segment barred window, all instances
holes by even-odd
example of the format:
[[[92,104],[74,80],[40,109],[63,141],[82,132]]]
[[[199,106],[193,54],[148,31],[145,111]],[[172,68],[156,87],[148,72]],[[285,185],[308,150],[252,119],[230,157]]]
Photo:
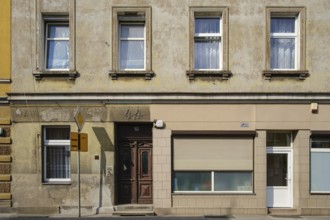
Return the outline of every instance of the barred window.
[[[43,157],[44,179],[43,177],[44,182],[61,181],[70,181],[70,128],[65,126],[61,126],[59,127],[44,127],[43,140],[44,145],[43,146]]]

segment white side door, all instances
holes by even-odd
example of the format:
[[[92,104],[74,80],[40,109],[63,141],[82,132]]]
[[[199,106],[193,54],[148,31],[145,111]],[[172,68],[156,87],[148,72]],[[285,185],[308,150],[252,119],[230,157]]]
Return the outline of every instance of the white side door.
[[[275,207],[281,208],[279,207],[287,208],[292,207],[292,199],[293,195],[292,184],[292,148],[267,148],[267,207]]]

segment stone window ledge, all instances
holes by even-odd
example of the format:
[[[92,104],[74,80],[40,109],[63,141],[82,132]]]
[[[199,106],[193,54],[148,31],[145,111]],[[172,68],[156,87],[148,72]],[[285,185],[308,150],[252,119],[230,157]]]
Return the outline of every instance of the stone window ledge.
[[[145,71],[111,71],[109,72],[109,76],[111,76],[112,80],[117,80],[119,76],[120,77],[144,77],[146,81],[147,80],[151,80],[151,78],[155,76],[155,73],[151,70],[147,70]]]
[[[71,185],[71,181],[50,181],[48,182],[44,182],[41,184],[46,185]]]
[[[270,80],[273,78],[297,78],[301,80],[305,80],[309,75],[309,71],[307,70],[264,70],[262,74],[266,80]]]
[[[34,76],[36,80],[40,80],[44,78],[68,78],[70,80],[75,80],[79,75],[80,74],[76,71],[48,71],[44,70],[46,71],[35,71],[33,72],[33,76]]]
[[[227,70],[211,71],[206,71],[192,70],[188,70],[187,72],[186,70],[186,74],[189,78],[189,80],[194,80],[198,77],[212,77],[216,78],[219,77],[223,80],[228,80],[232,75],[231,71]]]

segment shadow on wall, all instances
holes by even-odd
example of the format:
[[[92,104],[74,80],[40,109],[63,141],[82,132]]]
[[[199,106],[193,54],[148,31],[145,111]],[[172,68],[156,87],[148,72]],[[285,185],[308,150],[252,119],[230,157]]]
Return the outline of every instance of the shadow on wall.
[[[103,184],[104,180],[103,182],[104,175],[107,176],[108,176],[106,169],[106,164],[107,164],[105,152],[107,151],[110,152],[114,152],[114,146],[105,128],[101,127],[94,127],[92,128],[99,142],[101,147],[100,152],[100,181],[99,200],[99,208],[102,207],[103,203],[102,205],[103,197],[102,199]],[[111,182],[112,181],[110,178],[110,185],[112,185]],[[97,212],[98,214],[99,210],[97,210]]]

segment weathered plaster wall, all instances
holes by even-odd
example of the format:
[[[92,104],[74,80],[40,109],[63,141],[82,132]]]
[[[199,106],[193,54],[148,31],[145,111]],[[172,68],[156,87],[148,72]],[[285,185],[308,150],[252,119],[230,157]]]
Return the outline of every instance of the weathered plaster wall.
[[[229,0],[217,1],[211,0],[201,1],[197,0],[191,1],[185,0],[181,1],[169,0],[164,1],[152,0],[139,1],[83,0],[76,1],[76,68],[80,75],[74,82],[66,79],[58,80],[47,79],[37,82],[32,75],[35,45],[36,28],[35,13],[41,13],[36,8],[34,0],[13,0],[13,36],[12,40],[13,44],[13,91],[18,92],[165,92],[307,92],[327,92],[330,79],[330,69],[326,62],[330,59],[329,50],[330,41],[328,24],[330,3],[326,0],[320,0],[316,2],[306,0],[268,1],[270,0],[246,1]],[[296,79],[264,80],[262,76],[265,60],[265,25],[266,21],[265,14],[266,6],[302,6],[306,7],[306,61],[310,76],[306,80],[302,81]],[[209,79],[190,82],[186,76],[186,71],[189,67],[189,10],[190,6],[225,6],[229,8],[229,68],[234,76],[227,81],[220,81]],[[128,7],[144,5],[152,7],[152,68],[157,75],[150,81],[136,78],[128,79],[121,78],[116,81],[110,79],[108,73],[112,68],[112,44],[111,15],[113,6],[122,6]],[[57,1],[43,0],[42,8],[48,11],[61,12],[68,7],[67,0]]]
[[[47,207],[54,211],[58,211],[59,207],[63,208],[68,207],[74,208],[78,205],[77,174],[77,152],[71,152],[71,183],[66,185],[58,185],[42,183],[42,174],[43,170],[42,166],[42,149],[41,130],[43,125],[49,125],[49,123],[45,124],[37,122],[31,123],[21,123],[13,124],[13,136],[15,136],[15,142],[12,148],[13,159],[12,172],[12,181],[13,208],[20,208],[20,212],[26,212],[21,208],[28,207],[35,207],[38,214],[37,207]],[[113,124],[109,123],[105,124],[101,123],[86,123],[83,128],[82,132],[88,133],[89,142],[88,143],[89,151],[81,153],[81,201],[82,207],[91,207],[96,208],[111,207],[114,196],[114,165]],[[69,123],[72,131],[77,131],[75,123]],[[51,125],[68,125],[68,122],[58,122]],[[97,155],[99,159],[94,158]]]

